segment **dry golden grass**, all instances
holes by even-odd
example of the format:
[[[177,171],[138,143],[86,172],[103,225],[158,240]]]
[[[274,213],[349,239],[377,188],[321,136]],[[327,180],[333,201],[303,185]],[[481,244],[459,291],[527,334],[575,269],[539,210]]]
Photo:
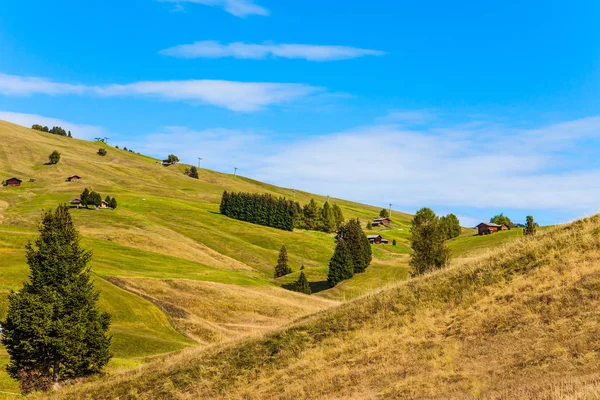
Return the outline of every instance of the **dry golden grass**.
[[[495,399],[598,399],[600,383],[600,218],[595,217],[564,226],[551,229],[533,238],[524,238],[470,261],[427,275],[300,320],[279,331],[257,338],[240,340],[199,350],[187,350],[145,367],[64,389],[51,395],[58,398],[179,399],[215,398],[239,399],[358,398]]]
[[[204,345],[220,342],[246,336],[255,336],[290,322],[295,319],[337,305],[337,302],[314,296],[307,296],[276,287],[267,286],[249,287],[181,279],[162,280],[147,278],[110,278],[109,281],[129,291],[151,300],[169,315],[176,329],[191,338]]]

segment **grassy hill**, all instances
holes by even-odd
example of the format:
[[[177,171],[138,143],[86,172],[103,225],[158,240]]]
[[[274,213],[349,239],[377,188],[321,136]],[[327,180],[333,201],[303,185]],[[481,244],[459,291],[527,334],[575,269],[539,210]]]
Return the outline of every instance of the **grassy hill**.
[[[190,349],[135,370],[111,375],[109,379],[98,377],[79,386],[68,387],[52,395],[59,398],[185,399],[200,398],[259,399],[333,398],[524,399],[591,399],[600,396],[600,217],[596,216],[564,226],[550,228],[533,237],[521,237],[508,244],[447,268],[320,312],[263,337],[245,339],[206,349]]]
[[[0,180],[16,177],[23,180],[22,187],[0,187],[0,319],[5,316],[8,291],[19,288],[27,278],[24,245],[34,237],[42,209],[53,208],[78,196],[85,187],[117,198],[120,206],[115,210],[72,210],[72,216],[83,238],[82,245],[93,251],[92,265],[96,284],[101,292],[101,306],[113,315],[114,358],[110,365],[111,370],[138,365],[158,355],[192,346],[201,346],[258,334],[301,317],[336,305],[338,300],[353,298],[385,284],[406,278],[409,215],[393,212],[394,226],[381,231],[388,240],[398,239],[398,246],[375,247],[373,266],[368,273],[333,290],[326,290],[327,264],[335,245],[333,234],[298,230],[288,232],[229,219],[218,212],[220,197],[224,190],[273,193],[307,203],[312,197],[322,204],[326,197],[265,184],[249,179],[202,169],[198,180],[184,176],[184,165],[160,166],[154,159],[122,150],[100,143],[62,137],[0,121]],[[330,199],[341,207],[346,218],[359,218],[365,222],[378,215],[378,208],[337,199]],[[316,293],[312,296],[299,295],[279,287],[296,278],[302,263]],[[271,279],[280,246],[287,247],[294,274],[277,280]],[[17,391],[17,385],[6,376],[2,366],[8,361],[5,351],[0,347],[0,391]],[[49,153],[57,149],[63,156],[57,165],[46,165]],[[67,182],[65,178],[75,174],[83,177],[81,182]],[[104,158],[96,154],[100,146],[109,152]]]

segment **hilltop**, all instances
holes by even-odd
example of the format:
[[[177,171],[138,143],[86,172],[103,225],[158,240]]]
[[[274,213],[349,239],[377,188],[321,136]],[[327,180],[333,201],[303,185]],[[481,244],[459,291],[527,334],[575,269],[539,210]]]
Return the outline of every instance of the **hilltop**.
[[[522,238],[470,260],[335,307],[299,321],[271,334],[208,349],[189,350],[136,370],[111,376],[110,383],[103,378],[58,392],[58,397],[155,399],[162,398],[281,398],[401,398],[456,399],[597,398],[600,393],[600,310],[600,216],[552,228],[532,237]]]

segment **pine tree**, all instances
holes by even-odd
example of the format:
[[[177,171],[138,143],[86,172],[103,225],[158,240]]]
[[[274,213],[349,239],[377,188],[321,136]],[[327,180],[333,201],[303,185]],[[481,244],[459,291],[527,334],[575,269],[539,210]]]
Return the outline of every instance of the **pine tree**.
[[[70,138],[72,138],[72,135],[70,130],[69,129],[67,137],[68,136]]]
[[[91,191],[88,197],[87,203],[90,205],[97,207],[101,205],[101,201],[102,201],[100,193],[98,193],[94,191]]]
[[[199,179],[199,176],[197,168],[195,166],[191,166],[189,173],[189,176],[196,179]]]
[[[372,251],[371,246],[366,236],[361,227],[359,219],[351,219],[350,221],[341,227],[338,233],[338,239],[344,239],[352,258],[354,267],[354,273],[363,273],[369,265],[372,259]]]
[[[381,218],[389,218],[389,211],[386,209],[384,208],[380,211],[379,216]]]
[[[397,243],[396,239],[393,239],[392,244],[394,246],[398,245],[397,244]]]
[[[366,224],[366,229],[368,230],[372,230],[372,223],[371,221],[367,221]]]
[[[345,221],[341,208],[336,204],[334,204],[332,208],[332,209],[334,216],[336,228],[338,230]]]
[[[307,294],[311,294],[311,289],[308,281],[304,273],[305,272],[301,272],[299,276],[299,278],[294,284],[294,290],[301,293]]]
[[[344,239],[339,239],[335,248],[334,253],[329,263],[328,280],[329,287],[334,287],[340,282],[346,279],[350,279],[354,273],[354,266],[351,254]]]
[[[274,277],[277,278],[284,276],[292,272],[291,268],[288,265],[288,261],[287,250],[284,244],[281,248],[278,258],[277,264],[275,270]]]
[[[110,206],[112,209],[116,209],[118,204],[117,203],[116,197],[115,199],[114,197],[111,199]]]
[[[336,229],[336,223],[334,214],[329,202],[326,202],[321,210],[321,216],[320,220],[321,224],[321,230],[328,233],[334,232]]]
[[[534,235],[536,232],[537,225],[534,221],[534,220],[533,216],[527,216],[526,219],[526,226],[524,230],[524,235]]]
[[[100,371],[108,362],[111,357],[109,350],[111,339],[107,334],[110,322],[110,315],[99,311],[97,304],[99,295],[90,279],[90,269],[88,265],[92,254],[80,247],[80,240],[66,205],[60,205],[55,212],[49,211],[43,215],[39,230],[41,236],[26,245],[27,261],[30,268],[29,282],[25,283],[22,289],[9,295],[6,320],[2,322],[3,332],[2,341],[11,359],[6,371],[15,379],[36,376],[41,379],[51,378],[54,382],[64,379],[86,376]]]
[[[445,245],[446,235],[440,224],[440,220],[432,210],[428,208],[422,208],[414,216],[411,229],[413,254],[411,256],[409,264],[412,268],[412,275],[419,275],[431,270],[444,267],[447,263],[449,255],[449,251]]]
[[[80,194],[80,199],[82,203],[82,205],[86,207],[87,208],[90,195],[90,190],[89,192],[88,188],[85,188],[81,195]]]
[[[319,219],[320,213],[320,208],[314,199],[311,199],[308,204],[305,205],[303,211],[305,223],[305,228],[308,230],[317,230],[318,226]]]
[[[106,196],[105,200],[104,200],[110,208],[111,201],[111,197],[110,196]]]

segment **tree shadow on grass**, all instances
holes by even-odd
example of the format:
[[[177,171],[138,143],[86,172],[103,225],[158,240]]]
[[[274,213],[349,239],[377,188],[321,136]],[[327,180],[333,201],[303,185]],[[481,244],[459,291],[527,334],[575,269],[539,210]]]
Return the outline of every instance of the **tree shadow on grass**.
[[[311,293],[314,294],[325,290],[330,289],[330,288],[327,281],[319,281],[315,282],[309,282],[310,290],[311,288]],[[295,282],[290,282],[292,283],[287,283],[282,285],[282,288],[292,291],[295,291]]]

